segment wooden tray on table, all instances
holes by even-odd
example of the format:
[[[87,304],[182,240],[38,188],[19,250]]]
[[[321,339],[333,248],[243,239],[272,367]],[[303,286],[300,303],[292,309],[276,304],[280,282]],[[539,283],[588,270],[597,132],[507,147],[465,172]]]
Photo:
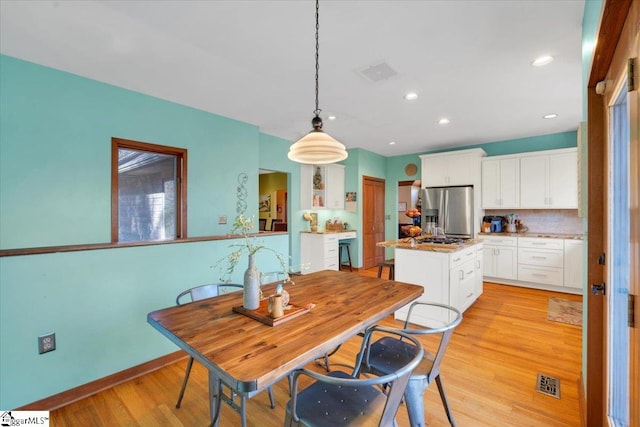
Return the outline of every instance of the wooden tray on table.
[[[307,306],[303,307],[290,303],[289,303],[288,308],[284,310],[284,315],[275,319],[271,317],[268,311],[268,298],[260,301],[259,309],[253,310],[245,309],[242,305],[232,307],[233,311],[242,314],[269,326],[276,326],[286,322],[310,311],[311,307]]]

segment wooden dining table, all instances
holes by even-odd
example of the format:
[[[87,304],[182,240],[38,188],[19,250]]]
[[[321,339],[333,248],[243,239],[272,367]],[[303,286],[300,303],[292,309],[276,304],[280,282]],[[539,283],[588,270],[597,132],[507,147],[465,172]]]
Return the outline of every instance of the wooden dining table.
[[[220,380],[236,392],[247,394],[262,390],[285,377],[291,372],[314,361],[354,336],[388,316],[403,306],[419,298],[423,292],[422,286],[337,271],[326,270],[292,278],[295,283],[285,285],[292,306],[305,308],[303,313],[273,326],[268,325],[233,309],[242,305],[242,292],[235,292],[178,306],[173,306],[148,313],[147,320],[149,324],[207,368],[209,373],[210,411],[213,424],[218,424],[220,407],[219,388]],[[263,286],[263,294],[268,295],[275,291],[276,283]]]

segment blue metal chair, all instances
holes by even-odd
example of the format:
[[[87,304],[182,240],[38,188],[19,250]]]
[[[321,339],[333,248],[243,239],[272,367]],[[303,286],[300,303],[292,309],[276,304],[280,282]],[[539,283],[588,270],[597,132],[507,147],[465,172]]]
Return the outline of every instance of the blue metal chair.
[[[419,341],[414,337],[399,331],[389,330],[377,327],[372,327],[366,331],[354,370],[351,374],[341,371],[333,371],[326,375],[305,369],[293,371],[292,396],[286,407],[285,426],[290,427],[350,426],[365,427],[373,426],[384,427],[395,425],[395,417],[411,374],[423,358],[423,350]],[[359,378],[359,366],[364,362],[372,336],[379,333],[392,335],[404,339],[403,343],[411,349],[412,357],[408,358],[405,363],[387,375],[368,378]],[[299,380],[303,375],[317,381],[298,393]],[[385,384],[389,386],[387,393],[380,388]]]
[[[425,389],[435,380],[446,413],[451,426],[455,426],[453,416],[449,407],[440,375],[440,365],[443,359],[454,330],[462,321],[462,314],[455,308],[444,304],[424,302],[414,302],[410,307],[402,332],[411,336],[435,334],[441,336],[435,354],[425,350],[423,360],[412,374],[404,394],[411,427],[425,427],[423,397]],[[384,337],[372,344],[366,359],[362,361],[361,372],[377,375],[386,375],[396,370],[413,357],[414,349],[412,343],[392,337]],[[435,310],[441,310],[444,318],[454,319],[440,327],[429,329],[411,329],[410,319],[413,309],[418,306],[425,306]]]
[[[181,305],[186,303],[214,297],[231,292],[236,292],[242,290],[243,286],[238,284],[228,284],[222,283],[220,284],[210,284],[194,287],[181,292],[176,299],[176,304]],[[259,391],[252,393],[248,395],[240,394],[240,404],[235,403],[235,399],[239,394],[225,383],[222,383],[229,388],[230,392],[228,396],[221,392],[220,398],[240,414],[242,426],[246,427],[246,399],[251,397]],[[189,356],[184,379],[175,408],[180,408],[192,367],[194,361],[193,357]],[[272,410],[275,407],[275,400],[272,387],[268,387],[269,398]]]

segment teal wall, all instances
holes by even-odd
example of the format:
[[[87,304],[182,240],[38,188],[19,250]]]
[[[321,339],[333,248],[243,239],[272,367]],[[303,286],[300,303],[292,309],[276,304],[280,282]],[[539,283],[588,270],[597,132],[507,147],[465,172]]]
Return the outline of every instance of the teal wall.
[[[293,202],[299,207],[299,166],[287,160],[288,142],[261,134],[255,126],[5,56],[0,56],[0,249],[103,243],[110,242],[110,192],[111,136],[188,148],[188,235],[192,237],[229,234],[231,225],[217,225],[219,215],[235,218],[237,178],[240,173],[247,173],[248,216],[258,216],[258,167],[278,169],[289,173]],[[224,240],[0,258],[0,409],[15,408],[145,362],[177,349],[146,323],[147,312],[174,304],[176,294],[187,287],[219,281],[220,273],[210,267],[228,252],[232,240]],[[56,332],[57,350],[43,355],[37,353],[37,337],[48,332]],[[289,255],[288,235],[263,237],[264,243],[278,252]],[[277,270],[279,263],[268,251],[257,258],[258,268],[264,271]],[[241,283],[243,267],[235,270],[232,280]],[[293,222],[293,232],[299,229],[301,220]],[[297,238],[291,246],[297,255]]]

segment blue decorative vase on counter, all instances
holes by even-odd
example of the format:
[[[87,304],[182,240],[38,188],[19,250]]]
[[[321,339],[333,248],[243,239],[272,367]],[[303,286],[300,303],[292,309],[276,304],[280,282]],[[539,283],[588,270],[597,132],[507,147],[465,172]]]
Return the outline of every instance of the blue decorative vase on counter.
[[[255,254],[249,254],[249,265],[244,274],[243,291],[243,308],[250,310],[254,310],[258,309],[260,301],[260,274],[255,265]]]

